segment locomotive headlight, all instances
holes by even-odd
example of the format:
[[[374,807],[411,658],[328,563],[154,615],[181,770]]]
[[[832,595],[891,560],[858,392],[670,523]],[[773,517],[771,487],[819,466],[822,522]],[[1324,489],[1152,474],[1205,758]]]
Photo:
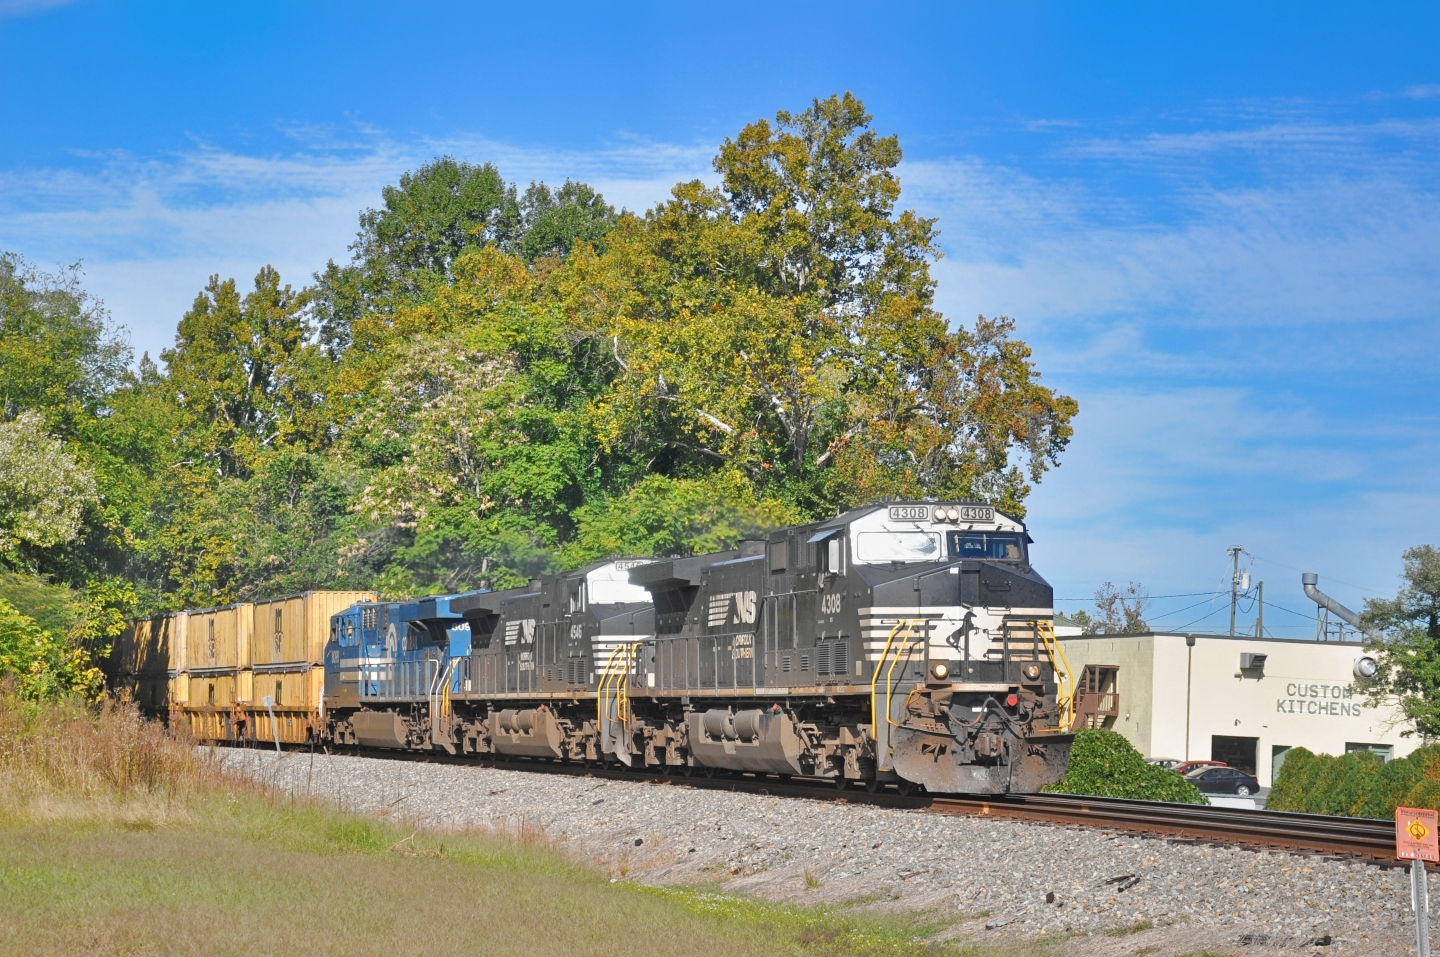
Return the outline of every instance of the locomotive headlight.
[[[933,675],[936,679],[945,679],[949,673],[949,668],[944,662],[937,662],[932,666],[931,671]]]
[[[957,521],[959,517],[959,512],[956,508],[952,507],[946,511],[946,515],[950,521]]]
[[[943,507],[938,507],[934,509],[934,520],[938,522],[946,521],[947,515],[946,509]]]
[[[1030,681],[1035,681],[1039,679],[1041,672],[1040,666],[1034,664],[1026,666],[1023,670],[1023,674],[1026,679]]]

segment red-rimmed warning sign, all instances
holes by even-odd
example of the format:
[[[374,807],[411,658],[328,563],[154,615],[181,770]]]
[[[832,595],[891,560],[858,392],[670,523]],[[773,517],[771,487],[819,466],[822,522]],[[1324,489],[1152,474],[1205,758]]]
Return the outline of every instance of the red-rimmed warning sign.
[[[1404,860],[1417,860],[1440,863],[1440,830],[1439,815],[1436,810],[1396,807],[1396,836],[1397,858]]]

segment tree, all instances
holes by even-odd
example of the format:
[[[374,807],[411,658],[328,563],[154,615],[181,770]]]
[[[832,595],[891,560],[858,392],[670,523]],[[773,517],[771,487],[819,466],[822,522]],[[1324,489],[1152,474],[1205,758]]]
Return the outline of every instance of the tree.
[[[620,372],[613,393],[595,407],[607,446],[650,460],[655,470],[678,477],[732,469],[812,515],[886,495],[981,496],[1022,514],[1024,496],[1066,446],[1077,407],[1073,400],[1040,386],[1026,345],[1011,339],[1011,321],[979,319],[974,328],[952,331],[933,305],[934,221],[896,210],[900,148],[895,137],[878,137],[861,102],[848,95],[815,101],[809,110],[751,124],[723,145],[714,163],[722,184],[685,183],[642,219],[624,216],[606,239],[606,253],[574,253],[556,287],[579,326],[611,342]]]
[[[401,177],[399,185],[384,187],[382,208],[363,211],[350,265],[338,266],[332,259],[317,277],[315,308],[320,340],[327,352],[336,358],[352,345],[351,329],[366,313],[388,314],[421,300],[454,278],[454,265],[464,252],[490,246],[531,261],[544,257],[564,257],[578,241],[597,245],[615,221],[615,211],[590,186],[568,180],[557,191],[533,182],[521,199],[514,184],[507,183],[493,164],[474,165],[445,156]]]
[[[1074,619],[1083,626],[1086,634],[1135,634],[1149,631],[1150,627],[1143,617],[1149,601],[1142,584],[1131,582],[1123,592],[1107,581],[1097,588],[1095,594],[1096,617],[1092,617],[1081,611]]]
[[[33,566],[24,556],[24,550],[45,549],[73,540],[79,533],[84,509],[98,499],[95,479],[64,447],[64,443],[44,430],[40,414],[28,410],[13,421],[0,423],[0,559],[12,565]]]
[[[240,297],[234,280],[213,276],[178,325],[175,347],[161,353],[166,366],[165,387],[185,421],[186,442],[195,462],[203,461],[221,476],[247,476],[260,452],[292,439],[303,424],[308,409],[317,399],[311,366],[315,355],[305,314],[310,294],[281,285],[279,273],[267,265],[256,275],[252,292]]]
[[[103,305],[89,297],[80,287],[78,265],[55,276],[39,272],[14,254],[0,252],[0,419],[12,419],[24,410],[42,415],[49,430],[67,438],[79,422],[104,410],[108,397],[121,380],[132,355],[122,331],[111,324]]]
[[[1398,704],[1400,713],[1412,725],[1401,733],[1406,736],[1418,733],[1429,740],[1440,736],[1440,551],[1430,544],[1408,549],[1403,555],[1402,586],[1395,599],[1367,599],[1363,616],[1365,624],[1381,630],[1383,637],[1368,644],[1377,654],[1379,671],[1366,690],[1373,706],[1383,703]]]
[[[567,180],[559,189],[552,191],[543,183],[532,182],[520,201],[521,219],[520,235],[513,251],[530,263],[544,257],[562,258],[569,254],[577,243],[585,243],[603,250],[603,239],[618,219],[614,208],[605,203],[602,196],[586,184]]]

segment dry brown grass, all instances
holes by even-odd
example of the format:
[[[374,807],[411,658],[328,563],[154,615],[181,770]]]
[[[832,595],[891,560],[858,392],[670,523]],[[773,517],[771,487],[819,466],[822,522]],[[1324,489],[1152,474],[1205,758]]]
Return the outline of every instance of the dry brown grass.
[[[256,782],[225,772],[210,755],[183,735],[173,735],[157,722],[144,719],[132,704],[112,701],[95,708],[76,701],[38,704],[22,701],[7,687],[0,686],[0,819],[42,821],[73,819],[107,819],[134,826],[185,820],[195,800],[222,791],[261,791]]]

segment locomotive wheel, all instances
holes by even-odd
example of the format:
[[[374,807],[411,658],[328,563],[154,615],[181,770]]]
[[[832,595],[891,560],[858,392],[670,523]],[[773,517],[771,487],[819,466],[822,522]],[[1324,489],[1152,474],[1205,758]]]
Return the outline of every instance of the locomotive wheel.
[[[867,792],[872,794],[876,793],[884,787],[878,778],[870,778],[865,780],[864,787]]]
[[[910,781],[902,781],[898,783],[897,788],[901,796],[909,796],[919,790],[918,785]]]

